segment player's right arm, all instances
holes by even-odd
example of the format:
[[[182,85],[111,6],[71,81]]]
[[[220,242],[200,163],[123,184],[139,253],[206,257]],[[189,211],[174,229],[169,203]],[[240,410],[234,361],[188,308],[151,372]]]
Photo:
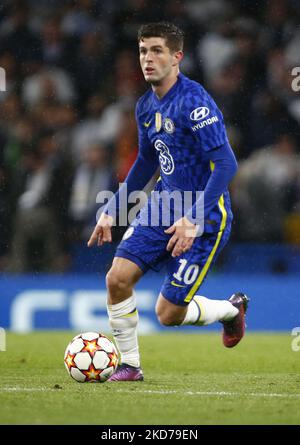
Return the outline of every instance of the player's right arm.
[[[127,195],[134,191],[141,191],[147,185],[157,171],[159,164],[155,151],[148,137],[146,129],[139,118],[139,114],[140,102],[138,102],[136,109],[136,117],[138,128],[138,137],[139,153],[124,182],[112,199],[106,205],[88,242],[89,247],[93,246],[97,241],[98,246],[100,246],[105,242],[112,242],[111,232],[111,228],[114,222],[115,212],[119,213],[121,211],[119,198],[124,188],[127,187]]]
[[[113,217],[104,213],[102,213],[99,219],[89,240],[87,244],[89,248],[90,247],[97,243],[98,246],[102,246],[104,242],[112,242],[111,228],[113,225],[113,221],[114,223]]]

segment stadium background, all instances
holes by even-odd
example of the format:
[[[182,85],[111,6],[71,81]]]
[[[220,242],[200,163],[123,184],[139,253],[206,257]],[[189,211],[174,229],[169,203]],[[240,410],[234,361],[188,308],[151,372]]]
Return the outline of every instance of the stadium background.
[[[0,326],[21,332],[39,329],[108,330],[105,306],[104,276],[111,262],[116,244],[122,235],[122,230],[114,230],[115,244],[89,250],[85,245],[95,223],[96,195],[101,190],[116,190],[118,183],[123,181],[137,153],[137,139],[134,111],[136,100],[147,89],[138,65],[136,33],[141,23],[167,19],[182,27],[186,33],[185,54],[181,71],[205,85],[223,112],[231,144],[239,161],[239,172],[231,185],[232,202],[235,219],[231,241],[203,286],[203,294],[213,298],[227,298],[233,291],[243,290],[253,298],[248,319],[249,330],[290,330],[299,325],[300,239],[300,96],[292,87],[292,68],[300,66],[300,2],[296,0],[202,0],[171,1],[143,0],[49,0],[5,1],[0,4],[0,66],[6,71],[6,90],[0,93]],[[153,310],[162,277],[149,273],[138,286],[142,334],[160,329]]]

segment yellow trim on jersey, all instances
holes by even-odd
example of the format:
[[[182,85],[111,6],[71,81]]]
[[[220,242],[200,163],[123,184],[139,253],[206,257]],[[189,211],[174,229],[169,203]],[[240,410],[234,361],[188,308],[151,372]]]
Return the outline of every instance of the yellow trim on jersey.
[[[218,233],[217,239],[213,248],[203,268],[202,268],[201,272],[187,296],[184,301],[187,303],[189,303],[198,289],[202,283],[209,268],[216,252],[223,234],[227,219],[227,214],[224,203],[224,198],[223,193],[218,202],[219,207],[222,214],[222,218],[221,223],[220,230]]]
[[[219,199],[218,204],[220,210],[222,214],[222,218],[220,227],[220,231],[222,231],[225,229],[227,220],[227,212],[225,206],[224,199],[224,195],[222,194]],[[215,165],[211,160],[210,163],[211,171],[213,171],[215,167]]]

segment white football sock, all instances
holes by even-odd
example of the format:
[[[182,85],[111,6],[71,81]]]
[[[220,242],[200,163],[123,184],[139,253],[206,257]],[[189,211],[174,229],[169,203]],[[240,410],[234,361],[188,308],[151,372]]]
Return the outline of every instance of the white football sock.
[[[185,318],[181,324],[182,325],[199,325],[197,326],[207,325],[211,324],[217,321],[227,321],[235,317],[238,313],[238,309],[234,306],[227,300],[215,300],[209,299],[203,296],[195,295],[193,299],[189,304]]]
[[[137,367],[140,367],[140,361],[138,343],[137,335],[138,313],[136,306],[136,299],[134,295],[118,304],[111,305],[107,304],[107,310],[111,327],[115,342],[121,355],[121,362]]]

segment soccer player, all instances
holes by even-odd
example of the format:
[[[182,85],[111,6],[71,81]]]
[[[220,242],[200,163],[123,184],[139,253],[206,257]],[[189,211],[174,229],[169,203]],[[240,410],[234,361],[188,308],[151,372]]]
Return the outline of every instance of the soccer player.
[[[139,30],[138,37],[140,64],[145,79],[152,87],[137,101],[136,116],[139,134],[139,154],[126,179],[127,191],[142,190],[159,170],[159,176],[154,192],[204,191],[204,203],[201,195],[196,198],[185,214],[166,227],[161,220],[166,209],[150,195],[146,204],[127,230],[116,251],[112,266],[106,277],[108,296],[107,308],[112,332],[121,355],[121,364],[109,381],[134,381],[143,380],[137,337],[138,314],[134,286],[149,269],[158,270],[165,265],[167,272],[156,305],[156,314],[161,324],[167,326],[195,325],[201,326],[220,321],[223,325],[223,342],[226,347],[233,347],[242,339],[245,329],[245,314],[248,303],[247,295],[239,292],[234,294],[227,300],[212,300],[196,294],[213,263],[229,238],[232,218],[229,195],[227,187],[237,169],[236,160],[228,141],[222,115],[214,101],[201,85],[180,73],[179,66],[183,56],[183,32],[173,24],[165,22],[144,24]],[[88,246],[112,241],[111,230],[114,221],[111,200],[102,214],[88,242]],[[154,212],[159,219],[159,225],[149,225],[149,210]],[[121,210],[120,189],[115,196],[119,213]],[[203,218],[196,212],[203,205]]]

